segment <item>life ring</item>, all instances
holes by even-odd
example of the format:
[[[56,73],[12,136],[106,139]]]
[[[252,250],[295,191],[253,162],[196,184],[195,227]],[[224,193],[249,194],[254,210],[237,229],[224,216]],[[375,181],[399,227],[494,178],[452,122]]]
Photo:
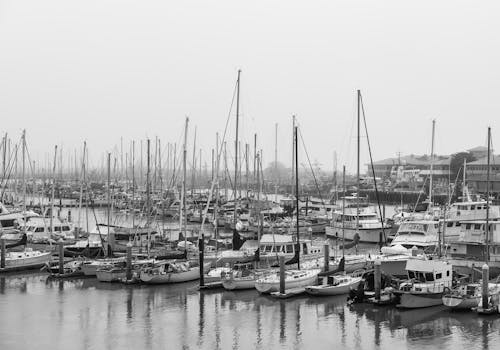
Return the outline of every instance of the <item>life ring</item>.
[[[445,295],[451,293],[451,289],[448,287],[444,287],[443,290],[443,295]]]

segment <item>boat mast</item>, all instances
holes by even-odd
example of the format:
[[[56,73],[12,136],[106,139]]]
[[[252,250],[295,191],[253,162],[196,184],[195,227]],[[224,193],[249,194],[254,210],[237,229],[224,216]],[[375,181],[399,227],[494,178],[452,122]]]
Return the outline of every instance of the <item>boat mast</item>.
[[[342,207],[342,257],[345,258],[345,225],[344,227],[345,221],[345,198],[346,194],[345,179],[345,164],[343,167],[343,171],[342,184],[343,188]]]
[[[299,192],[298,169],[298,139],[297,126],[295,126],[294,129],[295,151],[295,174],[296,172],[295,180],[296,202],[296,229],[297,243],[296,248],[298,260],[297,258],[297,267],[300,271],[300,247],[299,224]]]
[[[22,139],[22,167],[23,187],[23,229],[25,229],[26,225],[26,186],[25,167],[26,147],[26,132],[27,131],[23,130]]]
[[[191,196],[194,197],[195,180],[196,164],[196,143],[197,131],[197,127],[195,126],[194,134],[193,147],[192,167],[191,186]]]
[[[237,189],[238,167],[238,145],[239,115],[239,110],[240,88],[240,76],[241,70],[238,70],[237,85],[236,113],[236,126],[235,149],[235,160],[234,183],[234,188],[233,192],[234,196],[234,204],[233,223],[234,227],[233,236],[236,232],[237,214]]]
[[[466,158],[464,158],[463,169],[463,173],[462,190],[462,202],[465,202],[466,200],[466,170],[467,162]]]
[[[359,195],[360,185],[360,103],[361,97],[360,90],[357,90],[357,167],[356,188],[357,186],[356,193],[357,191],[356,198],[356,232],[359,236],[359,218],[360,204],[359,199],[360,193]]]
[[[108,253],[107,251],[108,256],[111,256],[114,249],[114,232],[112,233],[110,222],[111,218],[111,190],[111,153],[108,152],[107,159],[107,221],[108,243]]]
[[[275,152],[274,171],[275,193],[275,202],[278,203],[277,193],[278,189],[278,163],[278,147],[277,149],[278,142],[277,137],[278,139],[278,123],[275,123]]]
[[[181,232],[183,232],[184,238],[184,247],[186,251],[187,249],[186,223],[186,171],[187,149],[187,138],[189,118],[186,116],[185,123],[184,139],[183,148],[183,168],[182,191],[182,200],[181,223]]]
[[[78,219],[78,228],[80,228],[81,222],[82,205],[83,199],[83,190],[85,174],[85,163],[86,145],[86,141],[84,141],[83,151],[81,167],[80,184],[79,206]]]
[[[435,126],[435,119],[433,119],[432,122],[432,131],[431,152],[431,158],[430,169],[429,190],[429,204],[428,209],[429,213],[432,206],[433,184],[433,175],[434,155],[434,146]]]
[[[491,135],[491,127],[488,127],[488,136],[487,159],[487,180],[486,185],[487,189],[486,208],[486,220],[485,241],[486,245],[485,246],[486,249],[485,256],[486,263],[490,262],[489,261],[489,214],[490,186],[490,169]]]
[[[50,221],[50,229],[51,235],[54,231],[53,219],[54,211],[55,189],[55,181],[56,171],[57,151],[57,145],[55,145],[54,157],[53,170],[52,179],[51,200]]]

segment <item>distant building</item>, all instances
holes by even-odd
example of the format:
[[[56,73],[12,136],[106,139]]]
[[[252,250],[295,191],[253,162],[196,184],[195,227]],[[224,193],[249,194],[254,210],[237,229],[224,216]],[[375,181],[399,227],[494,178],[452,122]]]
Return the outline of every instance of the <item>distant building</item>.
[[[482,158],[472,162],[468,163],[466,167],[466,180],[468,187],[480,193],[486,193],[487,191],[486,185],[487,181],[487,156],[482,157]],[[490,159],[490,191],[495,194],[500,194],[500,156],[496,155],[492,155]]]
[[[376,176],[381,178],[398,177],[405,177],[405,175],[409,177],[424,177],[430,174],[431,158],[429,155],[411,155],[381,160],[373,163]],[[436,178],[443,177],[448,178],[450,170],[449,166],[451,158],[450,156],[443,156],[435,155],[433,165],[433,174]]]

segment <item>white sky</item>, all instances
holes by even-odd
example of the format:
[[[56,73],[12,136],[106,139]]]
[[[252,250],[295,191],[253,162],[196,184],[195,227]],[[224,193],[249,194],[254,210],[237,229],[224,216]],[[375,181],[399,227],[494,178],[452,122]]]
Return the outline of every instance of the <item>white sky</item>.
[[[287,164],[291,163],[291,114],[297,115],[310,156],[331,170],[334,150],[338,152],[339,169],[345,163],[350,171],[355,169],[355,89],[362,89],[374,159],[396,156],[397,152],[421,154],[430,151],[431,119],[437,118],[436,149],[437,154],[452,153],[486,143],[486,127],[491,124],[494,144],[500,107],[500,3],[496,1],[270,1],[178,1],[160,0],[142,1],[0,0],[0,132],[17,136],[26,127],[32,154],[44,159],[56,143],[71,151],[86,139],[95,159],[118,144],[122,135],[125,140],[159,136],[164,144],[180,140],[185,114],[198,126],[198,145],[204,146],[207,163],[216,132],[224,129],[238,68],[242,68],[242,140],[251,143],[256,131],[267,163],[274,158],[274,124],[279,123],[278,158]],[[365,145],[362,151],[363,163],[369,159]],[[231,126],[231,150],[235,134]]]

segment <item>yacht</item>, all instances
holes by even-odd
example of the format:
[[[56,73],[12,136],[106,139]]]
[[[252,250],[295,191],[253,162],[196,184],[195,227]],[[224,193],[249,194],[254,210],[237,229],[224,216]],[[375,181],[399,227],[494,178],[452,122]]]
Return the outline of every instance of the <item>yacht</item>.
[[[330,225],[326,226],[325,230],[327,237],[336,238],[342,237],[344,231],[344,236],[346,240],[354,240],[356,235],[359,235],[359,241],[369,243],[379,243],[382,237],[384,232],[388,235],[391,226],[386,223],[382,224],[379,216],[373,207],[360,207],[358,211],[356,208],[346,208],[342,211],[336,211],[333,215],[333,219]]]
[[[397,307],[402,308],[420,308],[440,305],[444,304],[442,298],[444,293],[450,290],[452,286],[452,266],[449,262],[438,259],[428,259],[424,260],[416,259],[408,259],[406,268],[408,275],[408,280],[400,284],[399,288],[394,293],[401,299]]]

